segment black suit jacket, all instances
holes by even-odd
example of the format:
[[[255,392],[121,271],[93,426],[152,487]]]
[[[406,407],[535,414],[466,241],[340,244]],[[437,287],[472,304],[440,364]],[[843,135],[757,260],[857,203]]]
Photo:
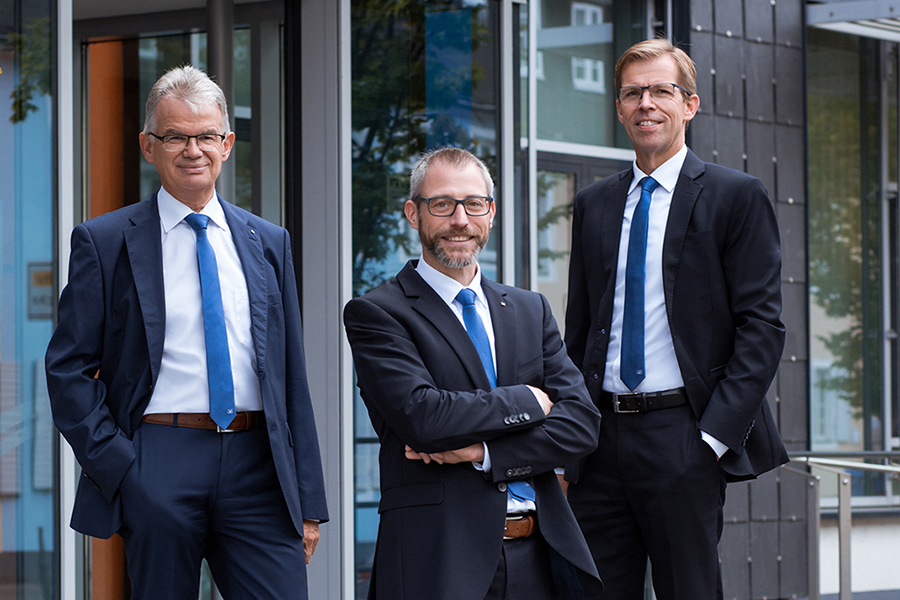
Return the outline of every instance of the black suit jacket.
[[[586,391],[580,374],[568,357],[546,300],[538,294],[482,280],[492,316],[497,357],[497,387],[492,390],[473,343],[452,310],[416,272],[413,260],[393,279],[345,306],[344,320],[355,362],[360,391],[380,440],[381,518],[369,597],[396,600],[468,600],[484,598],[499,562],[507,504],[506,481],[529,479],[535,488],[540,531],[552,548],[574,566],[596,577],[596,570],[583,537],[552,470],[595,449],[601,420]],[[459,448],[487,441],[493,468],[488,475],[476,470],[472,464],[441,465],[405,459],[404,445],[429,453]],[[545,390],[556,404],[546,418],[526,383]]]
[[[132,439],[149,402],[162,359],[166,319],[159,212],[155,195],[148,200],[79,224],[72,232],[69,282],[61,295],[58,311],[59,322],[46,353],[48,386],[54,422],[72,447],[83,471],[76,495],[71,524],[74,529],[95,537],[108,538],[122,525],[118,485],[135,457]],[[259,382],[272,452],[279,481],[295,527],[302,536],[302,519],[328,520],[322,470],[306,373],[299,309],[288,232],[220,199],[247,282]]]
[[[765,396],[778,367],[786,333],[781,322],[780,242],[776,220],[764,186],[758,179],[736,170],[700,161],[689,149],[672,198],[663,247],[664,292],[669,324],[686,393],[701,428],[730,448],[719,462],[729,480],[749,479],[788,461]],[[598,400],[604,374],[613,308],[618,250],[627,191],[633,175],[631,168],[583,188],[575,197],[573,221],[573,238],[566,323],[566,343],[573,361],[581,367],[593,399]],[[577,472],[569,470],[567,477],[577,479]]]

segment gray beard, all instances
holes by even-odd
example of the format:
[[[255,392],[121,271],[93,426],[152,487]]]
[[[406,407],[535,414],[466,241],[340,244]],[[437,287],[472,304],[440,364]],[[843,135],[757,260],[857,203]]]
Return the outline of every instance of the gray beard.
[[[423,249],[433,256],[444,266],[451,269],[460,269],[465,268],[475,263],[480,253],[483,248],[484,244],[477,245],[476,248],[468,258],[456,259],[449,257],[440,244],[439,239],[430,244],[422,240]]]

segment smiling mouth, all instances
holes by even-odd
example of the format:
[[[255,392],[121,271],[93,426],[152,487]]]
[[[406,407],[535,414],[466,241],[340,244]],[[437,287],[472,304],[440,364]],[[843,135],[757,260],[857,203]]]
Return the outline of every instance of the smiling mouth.
[[[658,122],[654,121],[647,120],[643,120],[638,122],[638,126],[643,127],[648,127],[653,126],[658,124]]]

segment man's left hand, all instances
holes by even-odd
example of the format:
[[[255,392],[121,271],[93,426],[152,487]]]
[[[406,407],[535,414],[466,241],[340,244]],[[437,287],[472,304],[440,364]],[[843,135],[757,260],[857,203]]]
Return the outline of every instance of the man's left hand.
[[[303,526],[304,532],[303,543],[305,554],[306,563],[309,564],[312,556],[314,554],[319,538],[319,524],[317,521],[303,520]]]
[[[483,462],[484,458],[484,444],[478,443],[470,446],[454,450],[435,453],[420,453],[415,451],[407,445],[405,449],[405,455],[407,459],[414,460],[422,460],[427,464],[433,461],[439,464],[455,464],[467,462]]]

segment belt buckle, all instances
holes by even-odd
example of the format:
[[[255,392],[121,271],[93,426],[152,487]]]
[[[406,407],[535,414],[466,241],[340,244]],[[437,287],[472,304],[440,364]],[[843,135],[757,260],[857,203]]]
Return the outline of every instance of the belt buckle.
[[[639,409],[632,410],[622,409],[619,403],[620,402],[619,398],[620,396],[624,397],[626,396],[635,397],[640,396],[643,400],[644,394],[642,393],[634,393],[624,394],[612,393],[613,399],[613,409],[615,413],[622,414],[627,414],[638,413],[643,412]]]
[[[239,431],[236,429],[225,429],[221,428],[217,423],[216,425],[216,429],[217,433],[227,434],[228,433],[235,433]]]

